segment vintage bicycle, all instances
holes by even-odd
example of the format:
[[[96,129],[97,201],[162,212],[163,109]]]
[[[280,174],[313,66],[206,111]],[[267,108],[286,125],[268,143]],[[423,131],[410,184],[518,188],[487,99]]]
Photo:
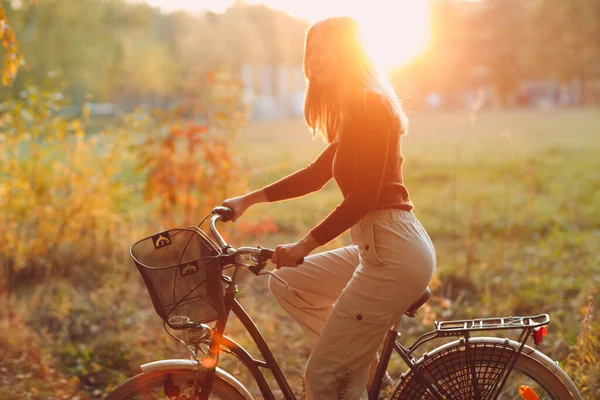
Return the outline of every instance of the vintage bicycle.
[[[236,249],[226,243],[216,227],[216,221],[229,221],[232,211],[224,207],[215,207],[210,214],[210,235],[201,230],[199,226],[166,231],[141,240],[132,245],[130,254],[143,278],[155,309],[166,325],[182,335],[173,335],[191,351],[191,359],[174,359],[154,361],[141,366],[141,373],[121,384],[108,395],[107,400],[160,399],[210,399],[249,400],[254,398],[247,388],[234,376],[218,366],[219,354],[223,352],[235,355],[252,374],[264,399],[275,400],[275,396],[263,373],[264,368],[270,370],[285,399],[292,400],[296,398],[267,343],[252,319],[236,298],[237,286],[241,268],[245,268],[258,276],[269,275],[282,280],[266,268],[274,250],[258,247],[241,247]],[[543,341],[550,319],[547,314],[529,316],[516,316],[435,322],[435,329],[422,335],[408,347],[400,343],[400,321],[388,331],[380,349],[380,358],[369,399],[380,399],[382,379],[394,351],[409,367],[400,377],[387,398],[392,400],[469,399],[548,399],[559,400],[582,399],[577,387],[557,363],[526,343],[531,337],[536,347]],[[228,318],[232,312],[239,319],[258,347],[261,358],[256,358],[234,340],[225,334]],[[416,358],[416,350],[426,343],[439,338],[449,338],[448,342]],[[518,339],[474,336],[482,331],[517,331]],[[414,318],[418,309],[431,297],[428,289],[405,314]]]

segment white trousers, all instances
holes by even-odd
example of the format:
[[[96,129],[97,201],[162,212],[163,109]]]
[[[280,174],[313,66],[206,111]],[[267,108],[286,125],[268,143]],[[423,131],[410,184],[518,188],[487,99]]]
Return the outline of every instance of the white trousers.
[[[269,289],[277,301],[302,328],[317,341],[305,369],[304,377],[307,400],[368,399],[366,389],[371,365],[386,333],[424,292],[432,277],[435,269],[435,250],[427,233],[412,212],[396,209],[385,209],[370,212],[351,229],[351,234],[353,245],[308,256],[302,266],[281,268],[275,273],[290,284],[288,288],[276,279],[269,279]]]

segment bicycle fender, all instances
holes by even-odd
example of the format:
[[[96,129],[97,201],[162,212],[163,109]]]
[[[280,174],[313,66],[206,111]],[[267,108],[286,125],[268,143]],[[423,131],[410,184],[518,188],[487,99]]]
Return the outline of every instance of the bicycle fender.
[[[141,368],[144,373],[149,373],[157,371],[176,369],[183,369],[196,370],[198,367],[198,362],[194,360],[180,359],[170,359],[166,360],[159,360],[141,365]],[[248,390],[244,387],[242,383],[226,371],[218,367],[216,369],[216,376],[217,376],[233,386],[248,400],[254,400],[254,399]]]

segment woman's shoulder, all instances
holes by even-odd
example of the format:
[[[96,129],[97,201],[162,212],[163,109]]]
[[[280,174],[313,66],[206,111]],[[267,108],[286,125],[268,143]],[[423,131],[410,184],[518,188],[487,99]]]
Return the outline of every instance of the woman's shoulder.
[[[393,89],[379,91],[375,88],[367,88],[364,92],[364,97],[362,110],[368,115],[370,119],[375,119],[380,122],[385,124],[394,130],[398,129],[402,135],[407,132],[408,119],[404,113]]]
[[[388,106],[388,100],[385,93],[374,88],[367,87],[363,91],[363,102],[366,107],[377,107]]]
[[[348,111],[352,111],[354,114],[364,112],[375,111],[387,106],[387,101],[385,93],[379,91],[375,88],[368,87],[353,93],[345,99],[347,104]]]
[[[365,88],[361,93],[356,95],[351,99],[349,99],[348,116],[347,114],[348,120],[354,120],[381,122],[390,121],[394,115],[394,110],[389,98],[386,94],[373,88]]]

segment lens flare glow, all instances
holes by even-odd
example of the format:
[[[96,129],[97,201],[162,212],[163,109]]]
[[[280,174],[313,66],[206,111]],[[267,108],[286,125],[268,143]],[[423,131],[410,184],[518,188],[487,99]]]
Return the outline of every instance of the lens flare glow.
[[[406,63],[425,49],[429,36],[429,6],[430,0],[374,0],[364,1],[328,0],[244,0],[248,3],[261,4],[286,12],[296,17],[305,19],[311,22],[332,16],[348,15],[356,19],[362,27],[364,43],[379,68],[386,70]],[[216,12],[222,12],[234,3],[234,0],[146,0],[151,4],[167,10],[182,9],[197,11],[204,9],[210,9]]]
[[[423,1],[389,1],[364,11],[353,16],[361,26],[364,43],[377,65],[384,70],[405,64],[424,50],[427,44],[429,33],[429,2],[422,0]]]

